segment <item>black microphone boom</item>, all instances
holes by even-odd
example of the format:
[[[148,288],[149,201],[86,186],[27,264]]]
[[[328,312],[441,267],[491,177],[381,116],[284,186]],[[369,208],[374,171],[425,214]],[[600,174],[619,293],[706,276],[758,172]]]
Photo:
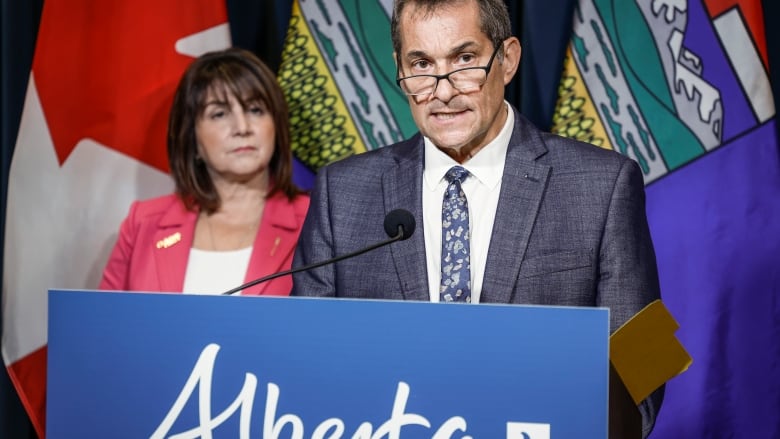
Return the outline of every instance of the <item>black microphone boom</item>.
[[[316,268],[346,259],[357,256],[370,251],[397,241],[405,240],[412,236],[416,227],[416,222],[414,217],[409,211],[402,209],[395,209],[387,214],[384,221],[384,227],[385,231],[390,238],[354,252],[343,255],[312,264],[297,268],[278,272],[249,282],[222,293],[222,295],[231,295],[242,290],[279,277],[296,273]]]

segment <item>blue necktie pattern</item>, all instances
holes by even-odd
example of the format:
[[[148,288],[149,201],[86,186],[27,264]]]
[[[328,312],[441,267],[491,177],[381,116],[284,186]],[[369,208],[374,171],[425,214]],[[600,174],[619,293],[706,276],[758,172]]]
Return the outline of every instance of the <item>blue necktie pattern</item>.
[[[470,239],[469,216],[467,201],[465,194],[462,189],[461,184],[469,175],[468,171],[460,166],[454,166],[446,173],[445,178],[449,184],[444,194],[442,210],[442,237],[440,302],[462,302],[471,303],[470,253]]]

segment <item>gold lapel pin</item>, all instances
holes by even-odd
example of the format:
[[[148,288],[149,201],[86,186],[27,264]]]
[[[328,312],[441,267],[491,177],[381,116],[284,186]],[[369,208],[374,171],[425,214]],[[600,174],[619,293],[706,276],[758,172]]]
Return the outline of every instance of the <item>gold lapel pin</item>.
[[[281,237],[279,236],[278,235],[275,239],[274,243],[270,251],[270,255],[272,258],[275,254],[276,250],[278,247],[281,241]]]
[[[181,232],[177,232],[160,240],[156,244],[156,249],[166,248],[170,247],[181,241]]]

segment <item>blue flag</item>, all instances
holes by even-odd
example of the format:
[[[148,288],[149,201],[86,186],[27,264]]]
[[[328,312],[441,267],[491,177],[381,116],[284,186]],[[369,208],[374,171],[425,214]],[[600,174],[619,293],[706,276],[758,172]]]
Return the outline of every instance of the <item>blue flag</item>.
[[[677,334],[694,360],[690,370],[668,382],[664,402],[652,438],[689,438],[722,437],[757,438],[780,437],[780,368],[780,263],[780,159],[775,110],[769,81],[762,9],[759,0],[732,0],[614,2],[603,0],[579,0],[574,17],[574,31],[565,62],[553,131],[623,153],[637,161],[645,173],[648,215],[659,264],[662,299],[682,326]]]

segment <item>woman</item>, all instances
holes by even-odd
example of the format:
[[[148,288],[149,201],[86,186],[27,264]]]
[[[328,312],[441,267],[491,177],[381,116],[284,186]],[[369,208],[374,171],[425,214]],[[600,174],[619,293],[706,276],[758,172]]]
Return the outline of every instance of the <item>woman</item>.
[[[184,74],[177,88],[169,118],[167,145],[169,164],[176,188],[175,194],[133,203],[121,226],[118,239],[103,274],[99,289],[217,294],[262,276],[290,268],[295,247],[309,202],[308,196],[301,193],[292,182],[292,160],[287,109],[282,92],[272,71],[250,52],[234,48],[205,54],[193,62]],[[292,287],[291,276],[283,276],[245,290],[243,294],[288,295]]]

